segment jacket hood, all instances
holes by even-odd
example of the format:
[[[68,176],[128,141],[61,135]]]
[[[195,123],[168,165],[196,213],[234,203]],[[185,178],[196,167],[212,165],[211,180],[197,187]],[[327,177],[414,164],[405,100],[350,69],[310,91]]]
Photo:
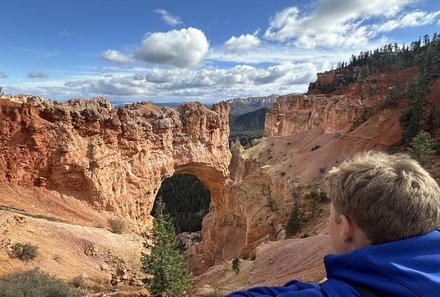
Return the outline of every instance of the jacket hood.
[[[342,296],[340,290],[346,290],[346,286],[339,286],[339,281],[367,288],[385,296],[420,296],[427,297],[440,296],[440,228],[431,232],[402,240],[358,249],[342,254],[332,254],[325,257],[324,262],[326,267],[328,280],[322,286],[327,289],[331,295]]]

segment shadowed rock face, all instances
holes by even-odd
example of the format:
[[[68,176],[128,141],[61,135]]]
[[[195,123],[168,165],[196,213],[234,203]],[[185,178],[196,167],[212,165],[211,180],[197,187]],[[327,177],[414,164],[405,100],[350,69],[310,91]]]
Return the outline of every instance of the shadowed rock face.
[[[98,210],[106,210],[126,218],[131,224],[132,229],[139,231],[147,230],[151,223],[149,214],[162,180],[178,172],[192,173],[198,177],[212,193],[212,212],[221,202],[221,191],[227,179],[230,156],[228,145],[229,128],[228,123],[229,104],[225,103],[215,104],[210,110],[197,103],[184,104],[175,109],[155,106],[150,102],[137,103],[118,108],[112,106],[106,99],[98,98],[90,100],[76,99],[63,103],[52,101],[45,101],[39,97],[27,95],[11,96],[2,95],[0,101],[0,181],[25,186],[38,186],[85,201]]]

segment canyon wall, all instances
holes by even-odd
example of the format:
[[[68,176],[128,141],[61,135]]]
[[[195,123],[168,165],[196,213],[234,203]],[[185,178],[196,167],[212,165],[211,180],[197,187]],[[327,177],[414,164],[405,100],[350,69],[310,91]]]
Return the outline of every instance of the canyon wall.
[[[266,117],[264,135],[268,137],[288,135],[308,130],[318,126],[323,128],[326,133],[339,133],[348,131],[351,127],[352,123],[362,116],[366,108],[370,109],[370,115],[379,111],[380,101],[384,99],[388,94],[389,88],[394,86],[399,88],[403,91],[409,78],[416,73],[417,67],[413,67],[392,72],[373,74],[363,80],[352,83],[345,87],[328,94],[319,94],[320,90],[319,87],[325,87],[333,84],[347,72],[343,69],[334,70],[318,74],[317,82],[311,83],[308,93],[301,95],[295,95],[279,97]]]
[[[399,151],[401,132],[398,118],[407,104],[402,96],[394,105],[380,108],[380,102],[386,98],[390,87],[398,86],[403,90],[408,79],[417,71],[416,67],[389,73],[377,73],[330,94],[312,94],[281,96],[266,115],[265,128],[265,137],[248,149],[244,149],[237,142],[231,146],[232,156],[230,167],[231,182],[226,187],[225,203],[227,211],[219,222],[224,225],[206,230],[216,231],[217,242],[222,248],[217,254],[226,259],[238,257],[252,259],[256,249],[262,242],[284,239],[285,235],[284,229],[295,201],[299,202],[310,227],[301,231],[294,236],[326,234],[327,205],[323,202],[317,215],[312,213],[310,203],[310,190],[324,191],[323,178],[326,172],[358,152],[372,149],[385,150],[392,148]],[[221,258],[215,258],[218,263]]]
[[[327,71],[321,73],[317,73],[317,77],[316,81],[309,84],[309,94],[319,94],[322,92],[321,89],[327,88],[334,85],[342,78],[350,72],[346,69],[342,68],[338,68],[338,69]],[[352,76],[356,77],[358,69],[354,69]]]
[[[354,121],[359,112],[362,107],[362,99],[354,97],[341,95],[296,95],[290,96],[280,97],[266,116],[264,135],[268,137],[273,136],[289,135],[300,132],[309,130],[315,127],[322,127],[326,133],[332,133],[343,130]]]
[[[146,231],[151,226],[150,213],[155,197],[162,180],[176,173],[190,173],[196,175],[212,193],[211,216],[215,216],[217,208],[222,207],[224,187],[227,180],[230,155],[228,144],[229,127],[228,123],[229,105],[225,103],[214,104],[210,110],[199,103],[190,103],[184,104],[175,109],[155,106],[150,102],[132,104],[121,107],[113,107],[107,100],[100,98],[89,100],[77,99],[62,103],[54,101],[46,101],[39,97],[27,95],[12,96],[2,95],[0,101],[0,182],[23,187],[37,187],[58,192],[62,195],[86,202],[96,210],[107,211],[123,218],[130,224],[131,229],[140,232]]]

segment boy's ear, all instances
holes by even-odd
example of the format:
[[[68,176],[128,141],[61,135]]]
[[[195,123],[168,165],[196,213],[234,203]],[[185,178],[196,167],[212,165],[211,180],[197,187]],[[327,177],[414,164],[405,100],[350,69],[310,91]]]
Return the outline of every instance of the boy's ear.
[[[340,216],[341,223],[342,225],[340,230],[341,234],[341,239],[344,241],[342,242],[348,243],[353,241],[354,229],[354,225],[352,221],[350,218],[342,214]]]

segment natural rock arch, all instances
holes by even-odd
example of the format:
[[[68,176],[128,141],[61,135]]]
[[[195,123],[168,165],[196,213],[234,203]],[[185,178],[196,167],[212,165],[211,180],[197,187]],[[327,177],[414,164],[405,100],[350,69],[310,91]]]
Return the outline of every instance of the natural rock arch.
[[[228,121],[229,105],[224,102],[214,104],[210,110],[199,103],[187,103],[176,108],[158,107],[149,102],[138,103],[116,108],[103,98],[89,100],[77,99],[62,103],[44,100],[34,96],[23,95],[0,99],[0,172],[5,172],[0,178],[0,182],[9,182],[24,186],[39,186],[85,201],[95,209],[110,211],[125,218],[132,229],[139,231],[147,230],[151,224],[150,212],[157,192],[163,179],[172,175],[176,172],[186,172],[196,175],[211,192],[212,212],[203,223],[203,231],[209,243],[213,231],[209,229],[220,216],[216,214],[223,205],[225,185],[228,179],[228,167],[231,155],[228,147],[229,125]],[[212,249],[206,247],[208,263],[214,258]]]

